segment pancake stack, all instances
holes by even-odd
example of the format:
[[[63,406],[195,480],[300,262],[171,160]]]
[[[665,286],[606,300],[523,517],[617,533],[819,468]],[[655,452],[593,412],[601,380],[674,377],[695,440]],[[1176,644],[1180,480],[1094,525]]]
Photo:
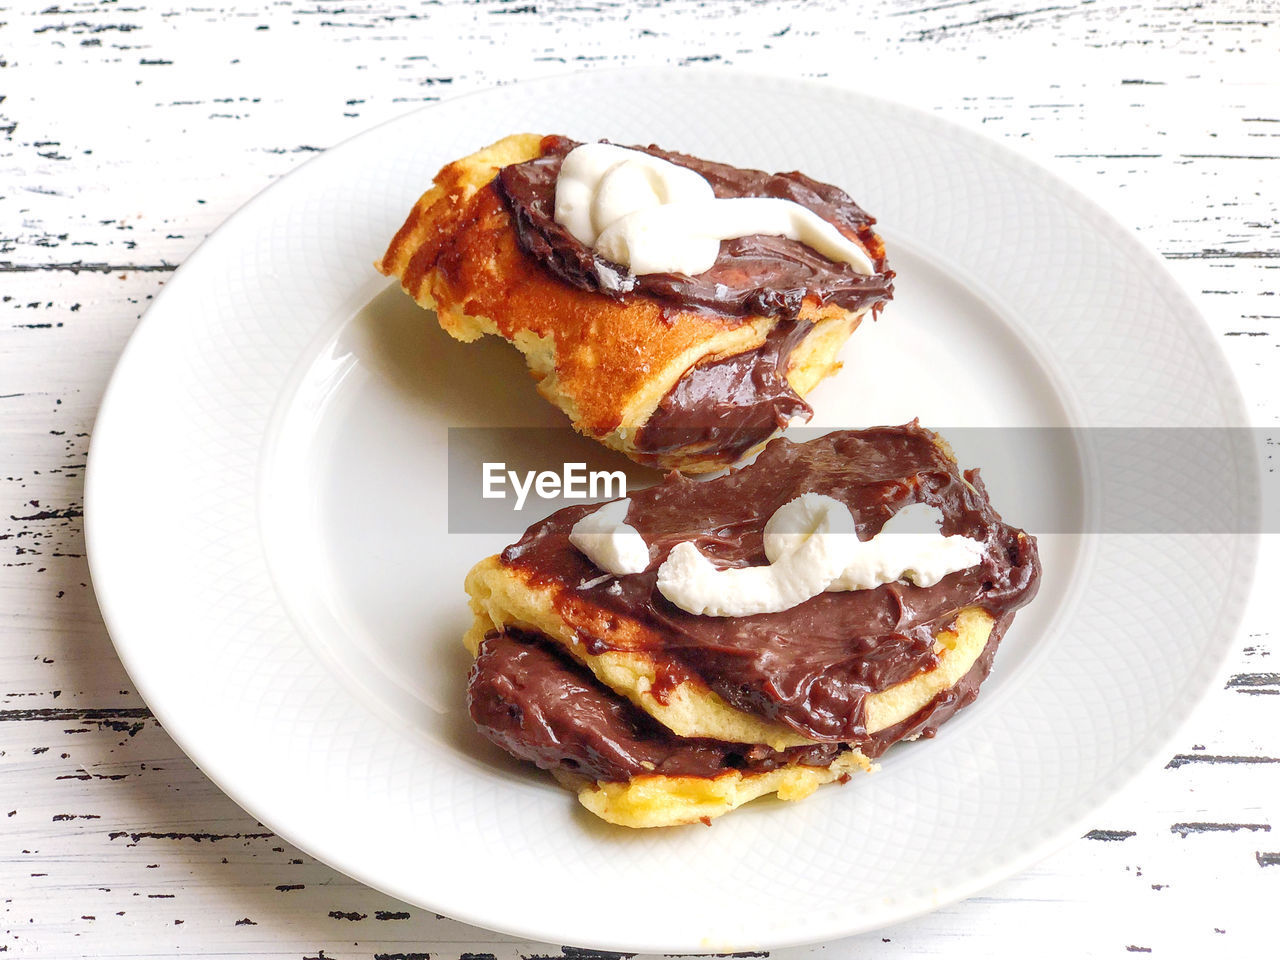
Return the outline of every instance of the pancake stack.
[[[931,736],[943,722],[974,699],[1015,611],[1032,599],[1038,586],[1039,564],[1034,538],[1004,523],[991,506],[977,471],[962,472],[942,439],[915,424],[835,433],[802,444],[776,438],[747,468],[701,483],[675,475],[632,496],[625,520],[649,545],[649,564],[642,572],[614,576],[596,566],[568,539],[575,524],[600,505],[568,507],[531,526],[517,543],[475,565],[465,581],[475,619],[464,640],[475,658],[468,684],[468,706],[480,732],[509,752],[548,770],[599,818],[628,827],[655,827],[706,821],[764,794],[799,800],[822,784],[867,771],[893,742]],[[786,610],[739,617],[701,616],[677,608],[657,589],[657,571],[675,544],[690,541],[720,568],[765,565],[764,524],[784,503],[814,492],[848,505],[861,541],[874,537],[891,517],[914,503],[940,511],[942,535],[967,537],[982,545],[981,561],[924,588],[902,579],[867,589],[820,593]]]

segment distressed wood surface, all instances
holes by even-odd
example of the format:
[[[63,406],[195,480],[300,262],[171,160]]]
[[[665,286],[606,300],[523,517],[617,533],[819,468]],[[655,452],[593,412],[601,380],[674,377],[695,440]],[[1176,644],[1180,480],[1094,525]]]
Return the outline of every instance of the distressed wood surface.
[[[1280,419],[1277,282],[1280,272],[1280,7],[1269,1],[1118,3],[1107,0],[895,0],[889,3],[681,0],[487,0],[443,3],[299,2],[148,5],[142,0],[21,1],[0,10],[0,665],[0,951],[13,955],[128,957],[204,956],[417,958],[583,956],[568,946],[517,942],[409,907],[351,881],[273,836],[207,781],[151,717],[113,653],[90,590],[81,527],[83,466],[96,405],[121,346],[167,275],[236,207],[318,150],[423,103],[499,83],[571,70],[668,63],[821,77],[913,103],[1010,144],[1080,186],[1144,236],[1194,294],[1238,375],[1257,425],[1274,429]],[[1280,682],[1270,619],[1280,548],[1266,542],[1259,581],[1223,683],[1195,713],[1170,753],[1096,816],[1092,830],[1040,864],[968,901],[855,940],[774,953],[775,957],[1280,956],[1275,907],[1280,893]]]

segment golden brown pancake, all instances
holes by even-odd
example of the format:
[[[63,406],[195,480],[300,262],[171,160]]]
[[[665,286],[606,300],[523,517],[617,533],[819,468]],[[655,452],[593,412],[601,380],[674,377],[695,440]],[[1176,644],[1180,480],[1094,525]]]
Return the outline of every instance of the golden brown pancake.
[[[415,205],[376,267],[396,279],[421,307],[434,311],[443,330],[464,343],[488,334],[503,337],[521,351],[542,395],[565,412],[576,430],[644,464],[694,473],[717,470],[751,451],[716,439],[691,439],[660,450],[645,449],[642,431],[660,404],[693,367],[756,351],[785,321],[771,315],[724,316],[701,309],[679,309],[640,294],[617,299],[564,282],[521,248],[511,214],[493,180],[502,168],[541,156],[543,136],[519,133],[445,166]],[[806,299],[795,321],[805,333],[785,360],[785,380],[800,398],[841,367],[836,355],[866,313]],[[868,229],[873,255],[883,258],[882,244]]]
[[[853,773],[873,771],[877,767],[857,750],[853,749],[842,754],[826,766],[793,765],[757,773],[726,773],[714,778],[641,775],[624,782],[597,782],[559,772],[554,774],[563,785],[576,792],[579,802],[596,816],[615,825],[637,828],[685,825],[700,821],[706,823],[755,799],[772,794],[781,800],[794,801],[808,797],[821,785],[838,781],[846,782]]]

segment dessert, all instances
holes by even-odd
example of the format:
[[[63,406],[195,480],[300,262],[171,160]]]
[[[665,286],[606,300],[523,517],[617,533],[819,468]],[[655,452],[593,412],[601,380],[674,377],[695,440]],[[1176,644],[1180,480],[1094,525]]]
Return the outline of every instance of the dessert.
[[[927,735],[975,697],[1015,611],[1034,598],[1040,565],[1034,538],[1000,520],[976,471],[962,472],[942,439],[915,424],[832,433],[803,444],[775,438],[749,467],[700,483],[675,474],[621,502],[566,508],[531,526],[517,543],[475,565],[465,582],[475,620],[464,641],[475,656],[467,692],[472,716],[482,733],[508,751],[551,771],[591,811],[609,822],[638,827],[679,824],[714,817],[767,792],[792,800],[871,765],[893,742]]]
[[[835,355],[868,311],[879,311],[892,295],[892,276],[871,218],[842,191],[797,173],[767,174],[649,147],[631,148],[522,133],[445,166],[415,205],[378,264],[460,341],[472,341],[488,333],[504,337],[522,352],[542,394],[566,413],[576,429],[644,464],[698,473],[718,469],[745,456],[790,421],[812,413],[802,397],[840,366]]]

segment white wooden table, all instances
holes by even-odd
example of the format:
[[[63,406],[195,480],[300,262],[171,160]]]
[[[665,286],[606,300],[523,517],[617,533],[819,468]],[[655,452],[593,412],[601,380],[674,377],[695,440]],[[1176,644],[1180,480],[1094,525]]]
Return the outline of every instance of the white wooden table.
[[[1277,429],[1280,407],[1280,5],[1262,0],[1127,3],[1110,0],[894,0],[885,4],[775,0],[524,0],[158,4],[138,0],[18,0],[0,11],[0,507],[0,948],[12,956],[494,957],[583,955],[563,946],[521,943],[402,904],[353,882],[271,835],[205,779],[150,716],[113,652],[90,590],[81,527],[83,466],[97,403],[119,350],[167,275],[239,204],[317,151],[418,105],[497,83],[577,69],[672,64],[814,76],[911,102],[1004,141],[1073,181],[1141,233],[1197,298],[1240,380],[1257,426]],[[1224,683],[1199,708],[1168,755],[1097,815],[1091,831],[1036,867],[966,902],[852,941],[775,953],[785,957],[1280,956],[1280,675],[1270,624],[1280,547],[1271,537]]]

